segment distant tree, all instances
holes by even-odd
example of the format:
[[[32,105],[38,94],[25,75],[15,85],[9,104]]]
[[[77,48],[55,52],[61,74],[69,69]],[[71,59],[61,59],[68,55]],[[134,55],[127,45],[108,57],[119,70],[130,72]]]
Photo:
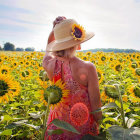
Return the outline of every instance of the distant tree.
[[[8,42],[4,44],[4,46],[3,50],[8,51],[15,51],[15,47],[14,44]]]
[[[24,49],[22,48],[16,48],[16,51],[24,51]]]
[[[0,51],[3,50],[0,44]]]
[[[24,51],[35,51],[35,49],[30,47],[28,47],[24,49],[26,50]]]

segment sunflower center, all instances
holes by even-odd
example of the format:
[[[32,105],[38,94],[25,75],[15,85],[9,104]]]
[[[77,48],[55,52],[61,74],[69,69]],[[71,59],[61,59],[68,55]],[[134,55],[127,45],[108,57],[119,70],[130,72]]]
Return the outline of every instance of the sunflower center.
[[[76,38],[81,38],[82,34],[82,32],[79,28],[75,27],[75,31],[74,34]]]
[[[138,76],[140,76],[140,68],[136,68],[136,70],[135,71]]]
[[[29,62],[26,62],[26,65],[29,65]]]
[[[99,81],[101,78],[101,74],[98,72],[97,71],[98,77]]]
[[[138,64],[134,62],[131,64],[132,69],[133,68],[137,68],[138,66]]]
[[[0,81],[0,96],[6,95],[4,94],[7,93],[8,88],[9,89],[8,85],[5,81],[1,80]]]
[[[23,73],[22,71],[22,76],[24,77],[28,77],[29,76],[29,72],[28,71],[24,71]]]
[[[135,96],[140,98],[140,85],[136,85],[138,86],[135,86],[134,91]]]
[[[87,59],[86,55],[84,58],[83,56],[83,60],[87,60]]]
[[[6,69],[2,69],[1,73],[2,71],[2,74],[7,74],[8,71]]]
[[[123,70],[122,69],[122,66],[120,64],[116,66],[116,70],[119,71]]]
[[[62,95],[62,90],[58,87],[54,85],[52,86],[51,86],[47,88],[45,93],[44,94],[44,98],[46,101],[47,103],[48,101],[48,97],[50,97],[51,102],[49,103],[54,104],[56,104],[61,101]]]
[[[103,55],[101,58],[102,61],[105,61],[106,59],[105,55],[104,57]]]

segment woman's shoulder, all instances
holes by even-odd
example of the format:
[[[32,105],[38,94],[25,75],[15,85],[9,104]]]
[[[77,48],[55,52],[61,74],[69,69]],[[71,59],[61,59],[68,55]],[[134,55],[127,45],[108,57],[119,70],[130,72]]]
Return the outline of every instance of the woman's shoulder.
[[[54,62],[55,64],[56,58],[51,56],[51,55],[46,54],[43,59],[43,64],[42,64],[44,68],[48,68],[46,67],[50,66],[51,63],[51,66]]]
[[[82,66],[86,68],[91,68],[95,67],[95,65],[89,61],[85,61],[79,58],[76,58],[76,63],[81,65]]]

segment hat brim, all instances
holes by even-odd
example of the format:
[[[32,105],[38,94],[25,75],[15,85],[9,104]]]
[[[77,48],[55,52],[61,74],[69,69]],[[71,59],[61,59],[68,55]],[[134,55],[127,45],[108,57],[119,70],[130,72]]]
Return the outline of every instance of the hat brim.
[[[74,46],[82,43],[90,39],[94,36],[96,35],[92,32],[89,32],[85,34],[85,36],[84,40],[76,40],[72,39],[67,41],[61,42],[60,43],[55,40],[48,44],[46,50],[47,51],[51,52],[63,50],[70,48]]]

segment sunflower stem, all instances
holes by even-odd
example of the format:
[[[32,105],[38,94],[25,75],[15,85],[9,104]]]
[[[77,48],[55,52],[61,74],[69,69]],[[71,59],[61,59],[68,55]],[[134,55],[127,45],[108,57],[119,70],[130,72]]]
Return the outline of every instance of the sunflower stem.
[[[123,103],[122,96],[119,89],[118,85],[115,85],[115,86],[117,89],[119,97],[119,100],[121,104],[121,111],[120,111],[122,119],[123,123],[122,121],[123,128],[127,128],[125,121],[125,116],[123,107]]]
[[[44,126],[43,129],[42,136],[42,140],[44,140],[45,134],[45,133],[47,129],[46,123],[48,119],[49,107],[51,101],[49,96],[48,98],[48,103],[47,108],[45,112],[44,124],[42,125]]]

